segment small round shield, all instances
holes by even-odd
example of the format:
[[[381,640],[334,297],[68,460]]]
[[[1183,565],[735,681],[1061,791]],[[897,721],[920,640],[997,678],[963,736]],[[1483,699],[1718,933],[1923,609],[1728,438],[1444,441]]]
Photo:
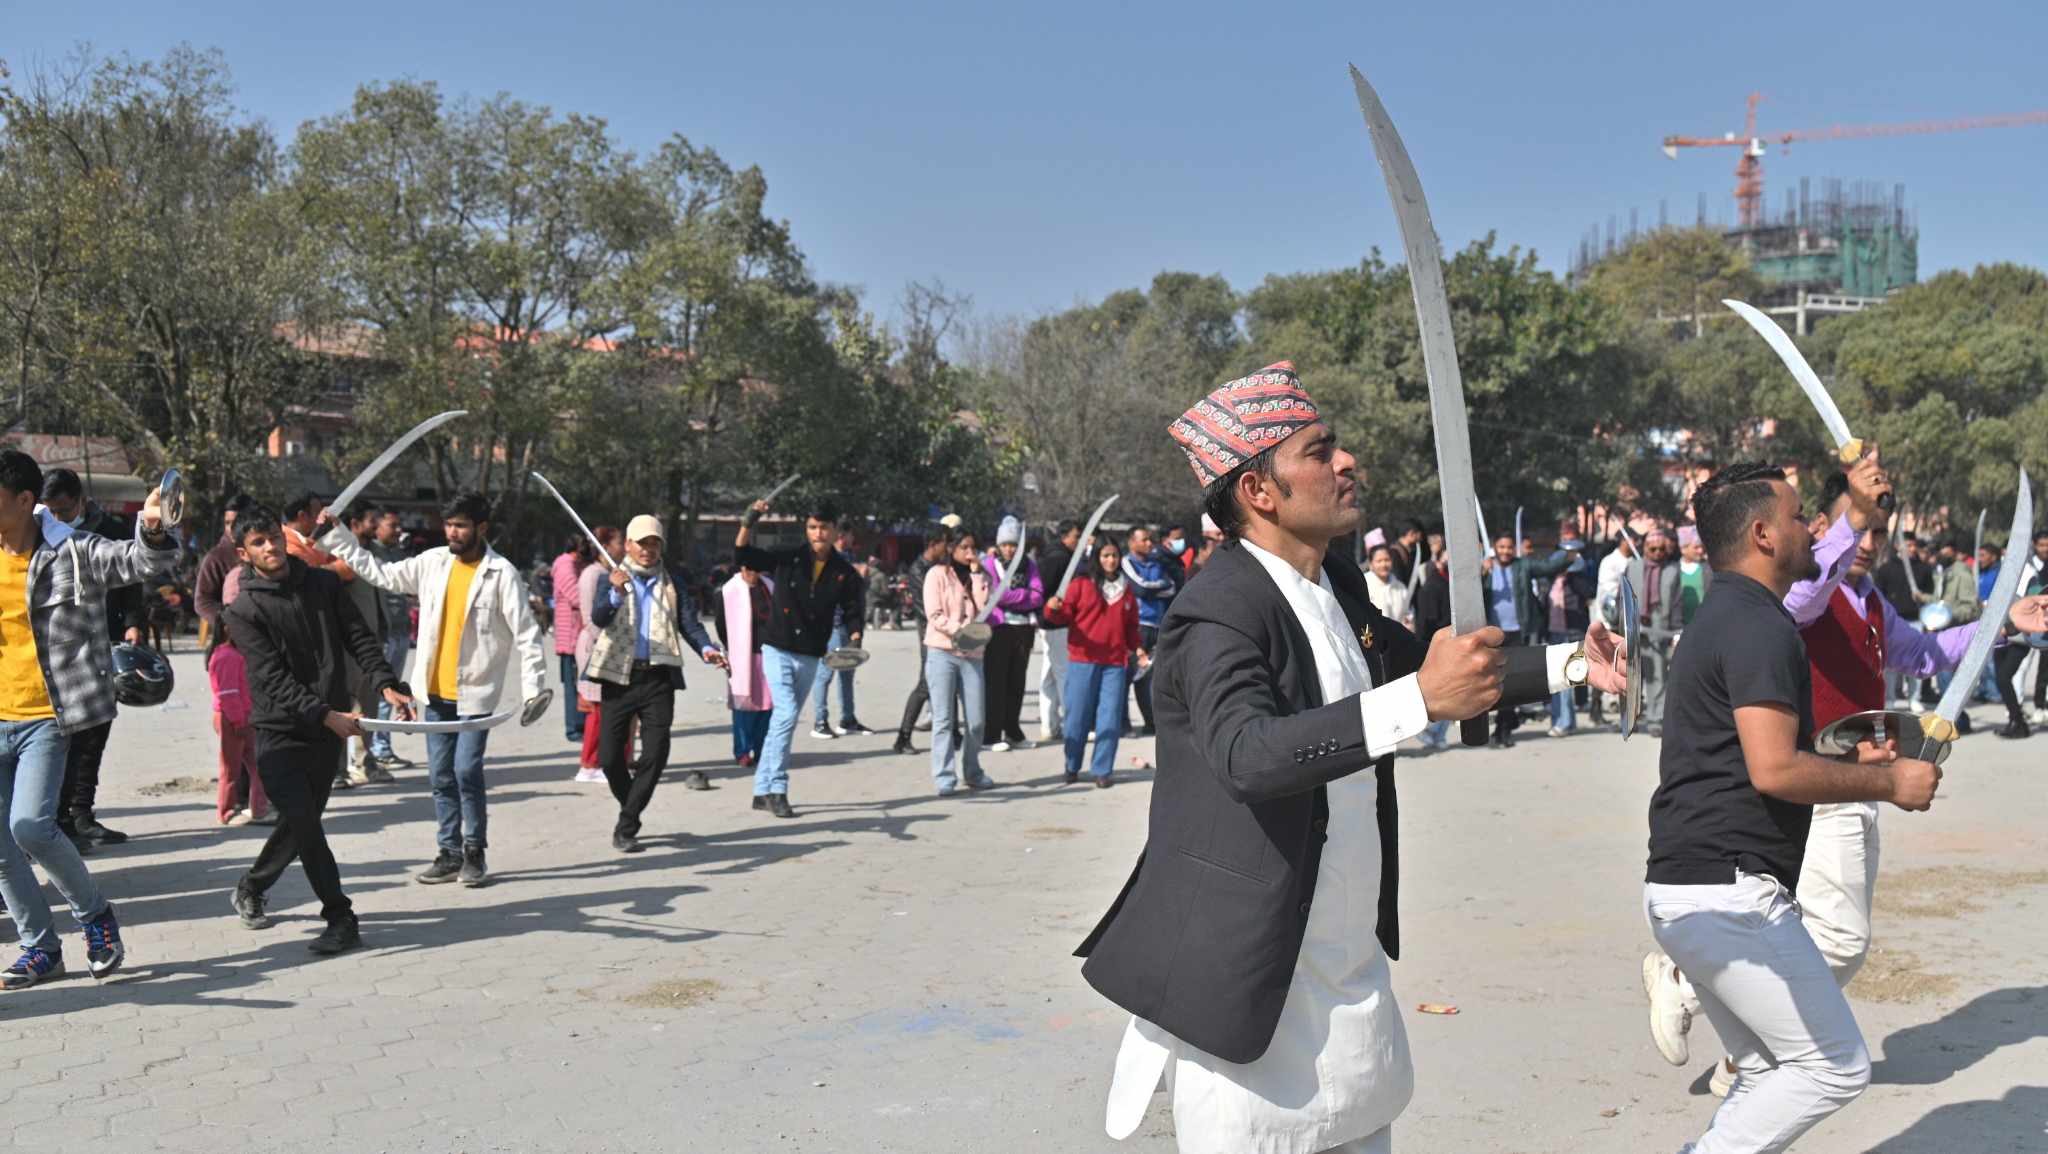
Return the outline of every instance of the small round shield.
[[[1871,710],[1846,716],[1824,727],[1815,737],[1815,750],[1825,755],[1851,754],[1862,742],[1896,741],[1900,757],[1943,763],[1952,745],[1929,737],[1924,732],[1918,715],[1905,711]]]
[[[166,471],[159,483],[160,515],[163,527],[168,529],[176,526],[181,522],[186,502],[186,487],[179,470],[172,468]]]
[[[836,672],[854,669],[867,662],[869,658],[868,652],[863,649],[850,647],[842,647],[826,654],[822,659],[822,663],[828,669]]]
[[[521,717],[521,727],[532,725],[546,714],[554,696],[553,688],[544,688],[534,697],[526,702]]]
[[[976,621],[966,624],[957,631],[954,637],[954,645],[957,652],[973,652],[984,648],[992,637],[992,627],[985,622]]]
[[[1953,623],[1954,617],[1953,610],[1947,603],[1938,601],[1928,603],[1922,607],[1918,615],[1919,626],[1925,632],[1937,632],[1946,628]]]

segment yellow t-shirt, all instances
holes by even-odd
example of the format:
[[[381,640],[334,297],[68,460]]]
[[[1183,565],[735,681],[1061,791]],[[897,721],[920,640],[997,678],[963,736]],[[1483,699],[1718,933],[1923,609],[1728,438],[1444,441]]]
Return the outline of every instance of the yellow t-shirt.
[[[29,617],[27,578],[31,555],[17,555],[0,548],[0,721],[15,722],[49,719],[55,715],[38,659],[38,648]]]
[[[824,560],[814,560],[812,572],[812,582],[814,586],[817,583],[821,576],[826,564]]]
[[[453,702],[458,700],[458,679],[460,646],[466,620],[470,588],[481,562],[465,562],[455,557],[449,572],[442,620],[430,682],[429,697]]]

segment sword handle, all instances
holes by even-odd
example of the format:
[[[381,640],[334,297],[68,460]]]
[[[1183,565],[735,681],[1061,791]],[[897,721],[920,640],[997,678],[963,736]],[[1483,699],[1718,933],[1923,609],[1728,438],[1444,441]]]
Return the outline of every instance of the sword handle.
[[[1482,747],[1487,744],[1489,733],[1489,717],[1485,714],[1460,722],[1461,743],[1468,747]]]
[[[1880,494],[1877,502],[1881,510],[1889,514],[1895,510],[1896,504],[1894,494],[1888,491]]]

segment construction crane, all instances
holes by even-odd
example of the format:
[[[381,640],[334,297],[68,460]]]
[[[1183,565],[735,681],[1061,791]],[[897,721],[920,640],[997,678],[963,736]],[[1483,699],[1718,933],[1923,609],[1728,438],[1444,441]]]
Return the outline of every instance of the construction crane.
[[[1757,107],[1763,96],[1753,92],[1748,98],[1744,132],[1739,136],[1731,132],[1720,137],[1666,136],[1661,145],[1666,157],[1676,160],[1679,148],[1736,147],[1743,149],[1735,171],[1739,226],[1746,229],[1763,225],[1763,157],[1768,144],[1789,148],[1793,142],[1855,139],[1936,133],[2048,123],[2048,111],[2043,111],[1942,121],[1929,121],[1884,125],[1843,126],[1760,135],[1756,127]]]

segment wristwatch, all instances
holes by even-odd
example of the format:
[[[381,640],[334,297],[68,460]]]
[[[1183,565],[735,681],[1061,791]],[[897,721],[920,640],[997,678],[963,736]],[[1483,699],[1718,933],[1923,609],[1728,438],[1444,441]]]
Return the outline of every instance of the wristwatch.
[[[1590,672],[1590,662],[1583,644],[1581,644],[1567,657],[1563,670],[1568,685],[1574,688],[1587,685]]]

